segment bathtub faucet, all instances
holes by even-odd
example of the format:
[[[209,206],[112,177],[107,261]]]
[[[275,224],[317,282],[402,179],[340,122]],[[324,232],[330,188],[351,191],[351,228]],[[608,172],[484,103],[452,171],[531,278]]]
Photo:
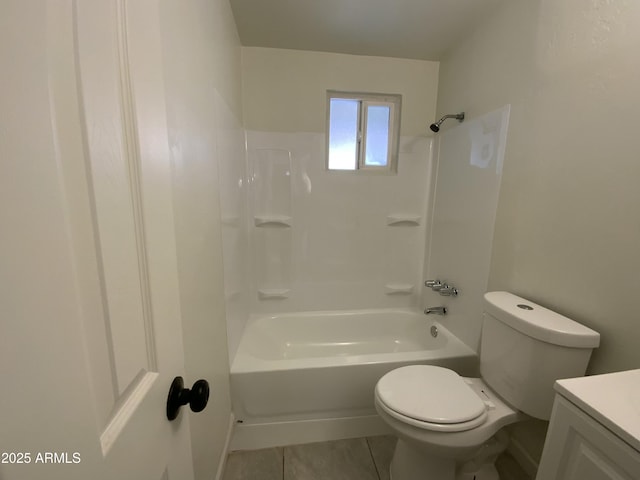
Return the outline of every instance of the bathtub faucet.
[[[446,315],[447,311],[446,307],[442,306],[440,307],[428,307],[424,310],[424,314],[429,315],[429,314]]]

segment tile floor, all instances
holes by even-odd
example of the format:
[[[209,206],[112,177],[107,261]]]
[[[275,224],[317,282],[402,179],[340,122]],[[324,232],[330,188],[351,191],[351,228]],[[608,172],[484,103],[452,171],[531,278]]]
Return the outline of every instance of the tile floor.
[[[396,441],[394,436],[381,436],[350,439],[249,451],[231,452],[228,457],[223,480],[389,480],[389,467]],[[496,464],[503,480],[524,480],[528,479],[517,463],[507,455],[503,455]]]

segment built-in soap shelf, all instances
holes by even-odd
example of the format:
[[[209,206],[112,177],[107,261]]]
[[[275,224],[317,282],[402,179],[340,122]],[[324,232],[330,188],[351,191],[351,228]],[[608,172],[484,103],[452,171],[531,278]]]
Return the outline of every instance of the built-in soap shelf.
[[[265,215],[261,216],[254,216],[254,224],[256,227],[267,228],[287,228],[291,227],[292,223],[292,219],[290,216],[278,215]]]
[[[421,217],[420,215],[410,214],[391,214],[386,217],[387,225],[390,226],[420,226]]]
[[[258,289],[258,298],[261,300],[280,299],[284,299],[288,298],[291,289]]]
[[[414,289],[414,284],[385,284],[385,295],[409,295],[413,293]]]

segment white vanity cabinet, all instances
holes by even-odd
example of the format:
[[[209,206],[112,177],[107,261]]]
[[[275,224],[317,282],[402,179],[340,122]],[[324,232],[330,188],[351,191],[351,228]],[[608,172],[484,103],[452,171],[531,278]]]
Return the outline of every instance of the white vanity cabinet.
[[[640,480],[640,370],[558,381],[555,386],[557,393],[541,461],[536,480]]]

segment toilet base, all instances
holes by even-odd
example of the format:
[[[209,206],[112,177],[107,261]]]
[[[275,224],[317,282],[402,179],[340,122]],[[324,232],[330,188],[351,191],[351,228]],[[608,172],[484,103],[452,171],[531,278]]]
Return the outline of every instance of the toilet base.
[[[464,461],[433,455],[403,439],[399,437],[390,467],[391,480],[499,480],[499,475],[494,464],[499,454],[505,450],[508,443],[508,437],[504,431],[500,431],[483,445],[479,447],[478,451],[471,459]]]
[[[454,460],[430,455],[413,447],[406,441],[400,438],[397,443],[390,468],[390,475],[392,480],[455,480],[455,469],[456,465]]]

